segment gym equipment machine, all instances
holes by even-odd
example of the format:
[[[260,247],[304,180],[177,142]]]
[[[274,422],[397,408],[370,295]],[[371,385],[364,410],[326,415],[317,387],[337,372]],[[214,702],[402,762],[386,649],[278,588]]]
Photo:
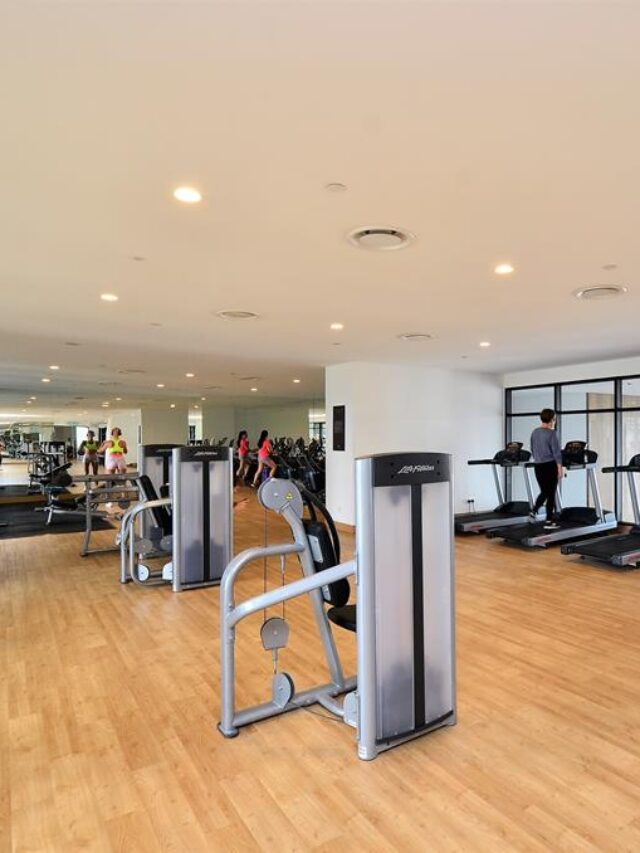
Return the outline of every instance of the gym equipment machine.
[[[225,737],[235,737],[242,726],[317,703],[357,729],[357,750],[359,758],[370,761],[383,751],[456,721],[455,697],[452,474],[452,456],[439,453],[404,453],[373,456],[356,460],[356,559],[334,565],[319,552],[319,539],[313,543],[304,526],[302,497],[294,482],[275,479],[264,482],[257,493],[261,505],[285,518],[293,533],[293,542],[249,549],[236,556],[225,569],[221,584],[221,718],[218,728]],[[272,698],[268,702],[238,711],[235,702],[235,627],[247,616],[302,595],[309,596],[332,681],[297,693],[290,674],[276,672],[272,682]],[[256,559],[297,554],[304,578],[238,603],[234,600],[236,583],[243,570]],[[344,677],[329,622],[357,632],[357,679]],[[279,619],[272,631],[264,622],[262,634],[263,646],[272,651],[277,666],[277,650],[287,644],[288,626]],[[357,605],[324,607],[336,598],[336,585],[353,575],[356,579]],[[335,698],[346,693],[342,704]]]
[[[611,535],[591,540],[585,540],[563,545],[560,550],[564,554],[577,554],[583,557],[588,557],[594,560],[607,563],[618,568],[636,568],[640,563],[640,508],[635,478],[635,474],[640,473],[640,454],[634,455],[626,466],[614,466],[602,468],[603,473],[626,473],[630,497],[632,505],[634,518],[634,525],[627,534]]]
[[[171,584],[174,592],[219,584],[222,573],[233,553],[233,475],[232,452],[230,448],[198,446],[173,447],[171,452],[169,497],[159,499],[148,475],[141,475],[141,486],[147,499],[133,507],[123,517],[120,535],[120,583],[126,583],[130,580],[142,585]],[[150,537],[136,537],[136,523],[146,515],[148,524],[157,532]],[[144,562],[154,557],[171,558],[158,570],[153,570]]]
[[[585,470],[587,479],[587,494],[590,494],[595,506],[564,507],[557,518],[559,528],[550,530],[545,528],[543,521],[490,530],[486,534],[491,538],[501,538],[506,541],[527,547],[545,547],[549,544],[601,533],[618,526],[615,513],[603,508],[595,471],[598,456],[596,452],[587,448],[586,442],[573,440],[567,443],[562,452],[562,464],[568,473],[579,470]],[[534,463],[528,462],[526,466],[533,467]]]
[[[498,451],[492,459],[468,460],[470,466],[491,466],[498,500],[498,504],[493,511],[460,513],[454,516],[455,533],[477,533],[493,528],[503,527],[526,522],[534,504],[529,470],[525,463],[529,461],[531,456],[530,452],[522,449],[522,442],[509,442],[503,450]],[[505,501],[499,470],[511,471],[516,468],[522,472],[528,501]]]

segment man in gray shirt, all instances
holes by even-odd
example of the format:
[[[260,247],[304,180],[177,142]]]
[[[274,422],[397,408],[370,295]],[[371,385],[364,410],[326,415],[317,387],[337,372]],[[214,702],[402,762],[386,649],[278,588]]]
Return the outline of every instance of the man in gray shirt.
[[[534,464],[535,476],[541,491],[535,502],[531,515],[531,521],[537,521],[537,513],[545,502],[547,518],[544,529],[555,529],[559,527],[554,518],[555,508],[555,499],[558,481],[562,476],[562,454],[555,427],[555,413],[552,409],[544,408],[540,415],[541,425],[532,432],[530,443]]]

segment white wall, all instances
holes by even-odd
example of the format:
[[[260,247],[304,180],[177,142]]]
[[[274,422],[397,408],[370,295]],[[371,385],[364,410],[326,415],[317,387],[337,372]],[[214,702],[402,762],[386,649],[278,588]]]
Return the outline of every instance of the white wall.
[[[173,410],[168,404],[153,406],[146,405],[141,408],[142,444],[166,443],[174,443],[185,444],[188,439],[188,404],[178,403]]]
[[[233,406],[219,406],[208,404],[202,406],[202,437],[211,440],[216,439],[220,440],[226,436],[230,440],[237,434],[235,410]]]
[[[326,393],[328,442],[327,463],[327,503],[337,521],[354,524],[353,475],[353,460],[358,456],[376,453],[418,450],[454,453],[455,511],[466,511],[468,498],[474,498],[476,510],[492,508],[496,502],[493,481],[485,469],[467,466],[467,459],[492,456],[503,443],[503,393],[499,376],[430,368],[419,365],[376,364],[359,362],[326,368]],[[346,406],[346,451],[332,451],[332,408],[340,403]]]

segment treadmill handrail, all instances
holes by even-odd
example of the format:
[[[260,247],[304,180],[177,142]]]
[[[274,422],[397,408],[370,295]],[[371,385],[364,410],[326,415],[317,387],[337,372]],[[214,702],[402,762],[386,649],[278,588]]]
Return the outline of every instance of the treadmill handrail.
[[[515,467],[519,467],[525,464],[529,464],[521,461],[516,462],[508,461],[503,461],[492,459],[482,459],[478,460],[468,460],[467,465],[492,465],[505,468]]]
[[[640,473],[640,466],[617,465],[615,466],[608,466],[601,469],[603,474],[604,473],[627,472]]]

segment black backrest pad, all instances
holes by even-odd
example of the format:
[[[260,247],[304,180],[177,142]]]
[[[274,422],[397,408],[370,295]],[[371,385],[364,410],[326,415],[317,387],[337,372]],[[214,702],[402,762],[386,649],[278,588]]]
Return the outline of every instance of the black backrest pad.
[[[630,460],[628,464],[631,467],[640,467],[640,454],[635,454]]]
[[[161,506],[152,508],[151,511],[155,524],[166,534],[172,533],[172,523],[171,516],[165,507]],[[148,475],[140,475],[138,479],[140,490],[145,501],[157,500],[158,496],[151,480]]]
[[[325,525],[319,521],[303,519],[303,523],[308,537],[316,571],[321,571],[337,564],[336,554],[329,534]],[[326,602],[336,607],[341,607],[348,602],[350,591],[349,583],[345,578],[322,588],[323,596]]]

